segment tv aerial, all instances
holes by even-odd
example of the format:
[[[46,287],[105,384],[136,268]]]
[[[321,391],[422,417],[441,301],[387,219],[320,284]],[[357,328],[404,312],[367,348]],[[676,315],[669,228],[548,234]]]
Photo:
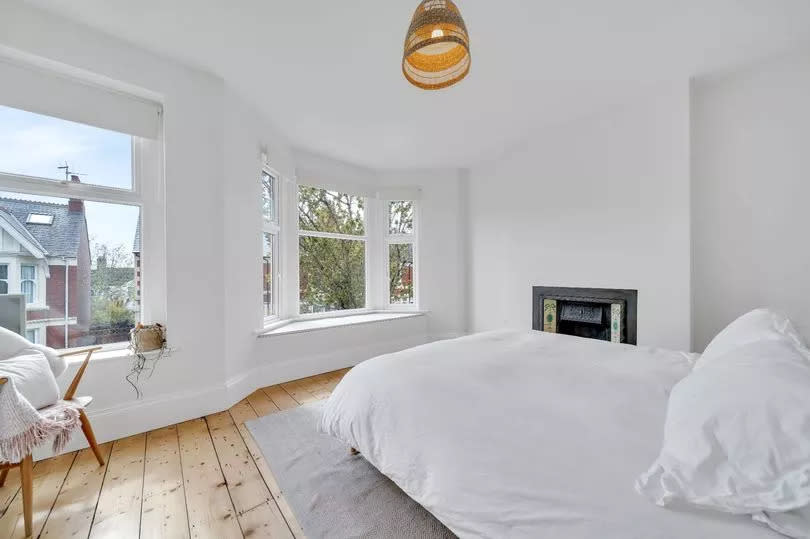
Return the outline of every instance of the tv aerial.
[[[71,170],[69,165],[66,160],[64,166],[58,166],[57,169],[64,170],[65,174],[65,181],[67,182],[71,181],[71,176],[86,176],[87,174],[75,172],[76,171]]]

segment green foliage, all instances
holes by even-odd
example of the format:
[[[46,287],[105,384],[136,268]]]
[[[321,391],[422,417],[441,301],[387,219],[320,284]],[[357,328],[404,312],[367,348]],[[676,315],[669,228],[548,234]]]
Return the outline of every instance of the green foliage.
[[[137,311],[132,311],[136,303],[135,273],[133,256],[123,245],[111,246],[92,241],[91,250],[95,267],[91,271],[90,287],[91,295],[91,326],[96,329],[111,328],[131,328],[137,323]]]
[[[300,289],[301,313],[365,308],[365,243],[360,241],[302,236],[299,241],[300,263]]]
[[[123,301],[102,297],[94,297],[92,301],[92,327],[132,327],[136,324],[135,313],[128,309]]]
[[[413,303],[414,296],[413,279],[413,246],[409,244],[393,244],[389,246],[389,256],[390,302],[393,304],[409,304]]]
[[[300,276],[300,300],[302,313],[365,308],[365,242],[355,240],[301,236],[299,240]],[[309,187],[303,186],[299,190],[299,226],[301,230],[360,236],[365,234],[363,198]]]
[[[299,230],[356,235],[365,235],[364,210],[364,199],[360,197],[304,186],[300,186],[299,191]]]
[[[413,234],[414,205],[413,201],[392,201],[389,205],[389,234]]]

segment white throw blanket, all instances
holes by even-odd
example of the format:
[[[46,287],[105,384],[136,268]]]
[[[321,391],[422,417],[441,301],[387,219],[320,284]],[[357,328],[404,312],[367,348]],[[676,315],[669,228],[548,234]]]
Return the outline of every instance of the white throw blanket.
[[[72,431],[80,425],[79,408],[75,402],[60,401],[40,411],[36,410],[15,388],[13,379],[9,378],[8,382],[0,386],[0,463],[5,462],[16,463],[21,461],[36,447],[55,435],[53,448],[56,453],[61,452],[70,439]]]

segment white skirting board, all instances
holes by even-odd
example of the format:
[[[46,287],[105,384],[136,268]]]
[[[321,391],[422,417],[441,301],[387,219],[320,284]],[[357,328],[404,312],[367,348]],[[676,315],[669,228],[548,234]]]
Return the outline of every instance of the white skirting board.
[[[270,363],[256,367],[232,377],[222,384],[195,390],[178,392],[126,403],[106,408],[88,408],[87,412],[99,443],[103,443],[226,410],[259,388],[349,367],[376,356],[416,346],[438,338],[428,338],[423,334],[415,334],[396,341],[388,340],[311,356],[295,358],[287,361]],[[64,453],[87,447],[86,441],[80,430],[76,430]],[[39,460],[54,456],[48,443],[34,451],[34,459]],[[439,338],[451,338],[459,335],[444,335]]]

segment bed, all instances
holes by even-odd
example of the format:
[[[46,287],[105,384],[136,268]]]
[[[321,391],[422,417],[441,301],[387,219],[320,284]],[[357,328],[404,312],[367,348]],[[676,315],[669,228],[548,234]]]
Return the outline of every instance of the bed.
[[[691,368],[691,357],[683,353],[602,342],[540,332],[498,331],[430,344],[363,362],[346,375],[326,404],[320,428],[361,453],[373,465],[460,537],[567,539],[681,539],[773,539],[781,536],[747,517],[683,508],[674,510],[657,507],[634,491],[634,481],[654,460],[660,448],[669,391]]]

